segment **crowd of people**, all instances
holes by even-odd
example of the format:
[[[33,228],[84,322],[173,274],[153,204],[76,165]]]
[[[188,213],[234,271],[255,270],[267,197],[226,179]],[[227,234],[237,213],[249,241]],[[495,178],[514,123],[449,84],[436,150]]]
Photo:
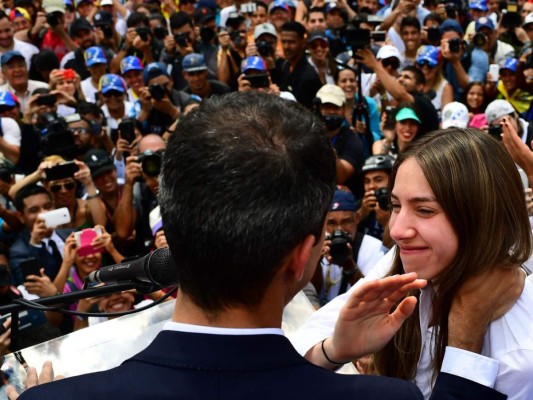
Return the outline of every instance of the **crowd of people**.
[[[334,360],[356,360],[359,371],[412,379],[428,398],[443,360],[448,338],[447,321],[457,289],[452,286],[486,270],[488,265],[514,266],[528,262],[530,249],[518,221],[525,214],[533,215],[533,163],[530,159],[533,139],[533,1],[473,0],[422,0],[275,0],[271,1],[217,0],[2,0],[0,12],[0,307],[18,298],[34,299],[82,290],[85,278],[94,270],[168,246],[168,229],[162,222],[163,209],[159,186],[167,145],[187,127],[181,123],[211,101],[234,92],[253,97],[257,93],[282,99],[288,107],[298,103],[319,121],[334,151],[336,187],[325,218],[326,237],[317,266],[303,290],[314,307],[320,310],[302,330],[296,348],[313,363],[322,364],[315,352],[330,350]],[[436,229],[449,229],[455,248],[444,251],[455,275],[421,274],[427,280],[441,279],[438,294],[424,288],[419,300],[425,310],[433,308],[434,315],[420,316],[397,333],[388,348],[376,348],[373,355],[331,345],[340,341],[333,331],[343,304],[362,278],[413,271],[409,262],[394,253],[407,240],[398,227],[399,208],[408,210],[409,196],[418,194],[409,184],[418,181],[439,205],[432,213],[444,215],[452,226],[439,225]],[[449,179],[452,186],[467,188],[466,182],[453,181],[461,171],[454,162],[458,145],[466,136],[475,154],[482,154],[488,164],[510,155],[519,167],[522,184],[517,214],[499,221],[512,231],[501,235],[514,243],[482,259],[483,237],[471,227],[490,232],[490,226],[465,218],[469,213],[454,209],[467,200],[446,195],[437,181]],[[31,310],[31,323],[18,333],[17,347],[26,347],[90,326],[97,319]],[[126,311],[163,297],[164,290],[145,295],[134,292],[80,301],[69,308],[82,312]],[[447,128],[453,143],[441,142],[443,157],[436,166],[419,155],[437,144],[433,132]],[[472,191],[483,193],[490,189],[514,193],[494,176],[486,181],[472,179]],[[254,128],[265,120],[250,118],[249,125],[241,124],[238,109],[226,115],[227,129]],[[502,154],[488,156],[472,144],[484,137],[491,146],[503,138]],[[10,353],[10,320],[2,319],[0,353]],[[513,396],[514,377],[498,381],[503,393]],[[64,212],[67,220],[51,225],[47,219],[55,209]],[[464,160],[463,172],[484,168],[477,160]],[[466,273],[464,264],[473,262],[464,249],[483,261]],[[533,391],[524,385],[514,398],[529,398]],[[409,347],[419,349],[404,360],[399,353]],[[471,197],[472,204],[482,208],[484,199]],[[463,231],[479,239],[479,243],[461,235]],[[429,219],[429,210],[413,211]],[[191,164],[204,154],[190,154]],[[420,183],[421,170],[428,182]],[[505,173],[513,174],[503,160]],[[436,340],[431,349],[426,340]],[[208,223],[198,216],[198,224]]]

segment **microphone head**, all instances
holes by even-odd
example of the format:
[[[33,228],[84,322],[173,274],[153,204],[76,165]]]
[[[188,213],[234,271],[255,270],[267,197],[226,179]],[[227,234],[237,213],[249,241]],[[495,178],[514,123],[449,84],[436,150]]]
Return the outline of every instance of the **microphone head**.
[[[177,266],[168,247],[155,250],[150,256],[146,261],[146,269],[153,281],[162,287],[172,286],[178,284],[177,270]]]

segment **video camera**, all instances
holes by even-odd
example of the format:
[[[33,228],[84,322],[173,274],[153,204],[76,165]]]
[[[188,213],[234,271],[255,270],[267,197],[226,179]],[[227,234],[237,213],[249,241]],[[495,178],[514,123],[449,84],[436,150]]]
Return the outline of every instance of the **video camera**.
[[[274,50],[273,46],[269,43],[265,41],[257,41],[256,44],[257,49],[260,56],[265,57],[269,57],[273,55],[274,54]]]
[[[67,123],[64,118],[60,117],[55,113],[45,113],[39,117],[37,124],[41,129],[41,148],[45,156],[52,155],[59,155],[68,160],[75,159],[77,151],[74,142],[73,134],[69,131]]]
[[[348,247],[348,244],[353,242],[349,234],[342,230],[335,230],[332,234],[327,236],[327,239],[331,241],[330,246],[330,254],[332,258],[332,263],[339,265],[343,264],[350,256],[350,251]]]

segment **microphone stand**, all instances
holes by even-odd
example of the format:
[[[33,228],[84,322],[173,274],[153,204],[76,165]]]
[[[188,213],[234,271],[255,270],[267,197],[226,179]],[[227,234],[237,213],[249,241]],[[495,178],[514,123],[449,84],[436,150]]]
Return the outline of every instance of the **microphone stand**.
[[[89,288],[84,290],[37,299],[31,302],[44,306],[68,304],[78,300],[86,298],[101,296],[126,290],[137,288],[140,285],[131,282]],[[26,310],[33,309],[39,310],[39,308],[25,303],[18,303],[16,299],[12,304],[0,307],[0,314],[11,313],[12,322],[11,323],[11,346],[14,353],[18,360],[23,364],[22,358],[19,352],[18,344],[19,318],[19,313]]]

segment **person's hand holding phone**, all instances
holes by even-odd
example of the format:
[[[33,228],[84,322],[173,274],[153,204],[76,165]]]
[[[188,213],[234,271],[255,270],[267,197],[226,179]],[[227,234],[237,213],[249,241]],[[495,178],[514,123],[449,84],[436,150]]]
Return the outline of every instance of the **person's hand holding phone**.
[[[0,325],[0,357],[7,354],[11,353],[11,350],[9,348],[11,341],[10,337],[11,331],[11,318],[9,317],[4,323]]]
[[[89,191],[89,189],[95,189],[90,170],[88,166],[83,162],[74,159],[74,163],[79,167],[78,171],[74,173],[74,179],[75,179],[84,185],[87,191]]]
[[[126,160],[125,179],[125,183],[129,185],[133,185],[136,180],[142,177],[142,168],[141,163],[138,162],[137,156],[129,156]]]
[[[98,231],[99,235],[91,241],[91,245],[96,251],[104,250],[110,253],[115,249],[112,239],[111,235],[107,232],[104,226],[100,225],[96,225],[93,229]]]
[[[64,266],[70,268],[74,264],[77,252],[77,245],[74,232],[72,232],[67,238],[64,245],[63,250],[63,258],[62,267]]]
[[[57,289],[46,274],[44,268],[41,268],[40,275],[29,275],[23,285],[29,293],[34,294],[42,298],[52,296],[57,294]]]
[[[47,228],[44,220],[40,218],[37,218],[33,226],[30,238],[30,245],[38,246],[42,245],[43,238],[48,237],[52,234],[53,228]]]

